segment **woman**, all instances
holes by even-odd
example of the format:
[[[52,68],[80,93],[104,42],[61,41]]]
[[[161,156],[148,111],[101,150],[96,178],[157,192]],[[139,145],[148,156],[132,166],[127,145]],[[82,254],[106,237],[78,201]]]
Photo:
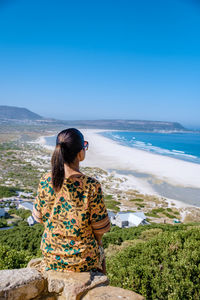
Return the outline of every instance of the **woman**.
[[[105,259],[101,239],[104,233],[110,230],[110,223],[108,215],[103,199],[102,191],[100,183],[94,178],[87,176],[80,172],[79,167],[79,163],[85,159],[85,152],[88,148],[88,142],[84,140],[82,133],[73,127],[60,132],[57,137],[56,146],[51,160],[52,170],[44,175],[41,179],[39,184],[37,196],[34,203],[33,216],[37,222],[43,223],[45,227],[40,246],[43,256],[43,264],[45,270],[70,271],[80,272],[92,270],[98,270],[106,274],[105,263]]]

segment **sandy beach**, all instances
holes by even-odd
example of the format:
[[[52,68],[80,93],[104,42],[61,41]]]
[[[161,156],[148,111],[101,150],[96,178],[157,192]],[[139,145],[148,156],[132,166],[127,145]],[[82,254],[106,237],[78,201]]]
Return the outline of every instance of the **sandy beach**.
[[[152,175],[159,180],[169,182],[170,184],[185,187],[200,188],[200,182],[199,178],[200,170],[200,165],[193,163],[169,157],[147,152],[145,151],[136,149],[121,145],[110,139],[97,134],[100,130],[82,130],[86,139],[90,142],[90,151],[88,151],[84,164],[92,166],[97,165],[100,167],[108,169],[129,170]]]
[[[122,145],[114,141],[99,134],[100,133],[106,130],[94,129],[81,129],[81,131],[84,135],[85,140],[89,141],[89,151],[87,151],[86,159],[80,165],[84,167],[98,167],[111,172],[117,176],[122,176],[127,178],[126,184],[123,188],[131,188],[136,189],[142,193],[160,196],[164,196],[171,204],[175,199],[177,207],[194,206],[200,206],[198,200],[200,197],[200,182],[199,178],[200,170],[200,165],[170,157],[160,155]],[[49,149],[53,150],[53,146],[46,145],[45,137],[40,137],[39,142]],[[191,197],[187,198],[189,194]]]

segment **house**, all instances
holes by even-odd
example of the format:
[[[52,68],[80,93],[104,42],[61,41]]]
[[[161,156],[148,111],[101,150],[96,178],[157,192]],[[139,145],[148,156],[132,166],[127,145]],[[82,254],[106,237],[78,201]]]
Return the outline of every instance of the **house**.
[[[115,217],[111,216],[110,220],[112,224],[112,225],[116,225],[122,228],[132,227],[140,225],[145,225],[150,224],[146,221],[146,217],[143,212],[122,212],[123,211],[119,212],[114,216]]]
[[[27,221],[30,227],[31,226],[32,226],[37,223],[33,217],[34,216],[29,216],[27,219]]]
[[[33,211],[33,204],[30,202],[22,202],[24,203],[20,203],[18,207],[19,208],[20,208],[28,210]]]

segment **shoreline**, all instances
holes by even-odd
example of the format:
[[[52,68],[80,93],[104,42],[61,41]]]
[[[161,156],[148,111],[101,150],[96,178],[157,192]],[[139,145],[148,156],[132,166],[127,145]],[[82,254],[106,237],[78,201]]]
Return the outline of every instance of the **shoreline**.
[[[88,163],[90,163],[91,159],[98,161],[102,165],[104,164],[100,158],[104,158],[107,162],[107,168],[113,168],[120,170],[128,170],[151,175],[156,177],[161,180],[165,181],[175,186],[189,187],[194,188],[200,188],[200,182],[198,178],[198,174],[200,174],[200,164],[196,164],[191,162],[180,160],[179,159],[161,155],[160,154],[152,153],[142,150],[122,145],[110,139],[99,134],[97,134],[106,130],[89,130],[87,129],[82,131],[88,139],[92,141],[91,147],[86,159],[88,158]],[[94,151],[98,157],[96,158],[94,156]]]
[[[177,208],[198,207],[197,204],[190,203],[168,196],[161,195],[160,192],[156,191],[155,186],[152,182],[156,182],[157,185],[167,184],[175,189],[178,188],[182,188],[183,192],[188,188],[192,189],[195,188],[200,191],[200,182],[193,182],[194,177],[199,178],[194,174],[200,173],[200,165],[157,154],[147,152],[143,150],[140,150],[119,144],[117,142],[110,139],[99,134],[100,132],[111,131],[115,130],[91,129],[80,129],[84,135],[85,139],[89,141],[89,150],[87,153],[86,158],[81,164],[82,167],[98,167],[110,173],[109,169],[114,170],[115,176],[126,178],[126,187],[137,190],[141,193],[149,195],[154,195],[158,197],[165,198],[169,206],[174,205],[175,204]],[[49,136],[40,136],[35,142],[43,146],[51,152],[55,147],[46,144],[46,137],[52,137],[56,135],[51,135]],[[183,171],[188,170],[189,171],[189,177],[187,172],[185,179]],[[162,173],[167,173],[168,176],[163,176]],[[141,173],[147,178],[140,177]],[[119,174],[124,171],[128,174]],[[145,168],[145,163],[147,164],[146,169]],[[197,172],[193,172],[194,168]],[[136,174],[131,174],[132,172]],[[188,184],[188,179],[190,179]]]

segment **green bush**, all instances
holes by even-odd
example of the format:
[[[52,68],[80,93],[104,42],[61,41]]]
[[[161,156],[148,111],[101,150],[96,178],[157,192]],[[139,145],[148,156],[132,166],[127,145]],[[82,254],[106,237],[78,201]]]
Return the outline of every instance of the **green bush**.
[[[15,214],[22,218],[24,220],[26,220],[31,214],[32,216],[32,212],[30,210],[22,209],[24,208],[16,209],[13,208],[8,211],[8,212],[11,216],[11,214]]]
[[[10,247],[14,250],[20,251],[21,250],[26,250],[30,252],[33,256],[35,255],[39,256],[41,255],[40,246],[42,234],[44,229],[43,225],[39,224],[35,224],[34,226],[30,227],[27,222],[19,222],[14,228],[4,231],[6,230],[1,230],[0,233],[0,244],[6,245]]]
[[[0,186],[0,198],[6,197],[10,197],[18,195],[17,194],[17,190],[19,190],[15,187]]]
[[[110,284],[116,286],[132,290],[145,296],[149,300],[154,299],[165,300],[200,299],[200,231],[196,227],[189,230],[184,230],[183,228],[173,232],[168,231],[160,234],[144,243],[140,243],[133,246],[128,247],[112,257],[107,259],[107,266],[108,276],[110,280]]]
[[[128,201],[137,202],[144,202],[144,199],[138,198],[133,198],[135,199],[131,199]]]
[[[121,209],[117,206],[120,204],[118,201],[114,200],[112,195],[104,195],[105,204],[107,209],[113,210],[113,211],[117,212]]]
[[[27,266],[27,263],[31,260],[32,256],[30,253],[30,252],[22,250],[18,251],[8,246],[0,244],[0,268],[1,270],[6,269],[14,269],[23,268]]]
[[[6,219],[2,217],[1,219],[0,217],[0,228],[7,227],[7,220]]]
[[[163,230],[159,228],[151,228],[153,229],[146,230],[141,233],[140,238],[141,239],[146,241],[154,237],[163,232]]]

